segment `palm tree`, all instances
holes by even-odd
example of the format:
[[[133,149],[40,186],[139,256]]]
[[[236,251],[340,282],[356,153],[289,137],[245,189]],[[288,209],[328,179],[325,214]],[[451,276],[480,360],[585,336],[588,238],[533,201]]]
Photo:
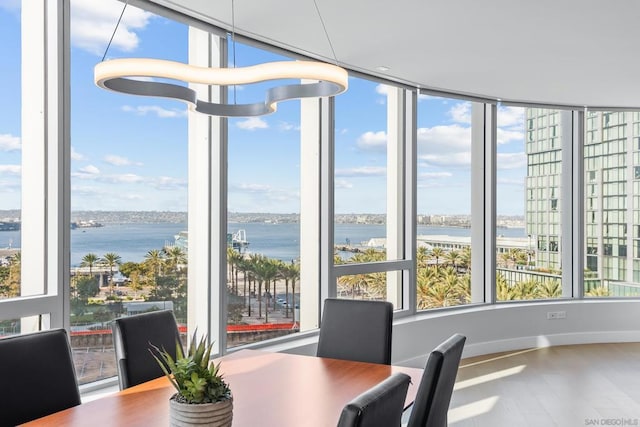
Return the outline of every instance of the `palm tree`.
[[[471,270],[471,249],[468,245],[461,250],[460,255],[460,261],[459,266],[463,269],[468,272]]]
[[[515,299],[519,300],[523,300],[536,299],[538,295],[537,291],[539,287],[539,282],[533,279],[527,280],[522,280],[518,282],[513,286],[513,290],[515,294]]]
[[[295,326],[296,320],[296,282],[300,277],[300,264],[292,261],[289,267],[289,276],[291,279],[291,306],[292,304],[291,313],[291,317],[293,317],[293,323]]]
[[[145,256],[145,263],[150,267],[151,271],[154,276],[160,276],[161,272],[161,268],[164,261],[164,253],[160,250],[154,249],[147,252]]]
[[[300,265],[292,261],[291,263],[286,265],[284,274],[286,287],[288,293],[288,282],[290,279],[292,288],[291,297],[291,307],[294,324],[295,322],[295,308],[296,304],[295,299],[295,287],[296,281],[300,276]],[[288,317],[288,313],[289,305],[286,305],[286,317]],[[288,301],[288,294],[285,299]]]
[[[603,297],[610,296],[610,293],[608,289],[603,286],[597,286],[585,293],[585,296],[594,297]]]
[[[247,284],[248,274],[250,266],[248,260],[242,256],[238,262],[236,268],[236,272],[238,271],[242,272],[243,276],[243,297],[244,305],[246,308],[248,303],[247,301],[247,297],[250,298],[250,296],[247,291]],[[236,278],[236,285],[237,283],[237,276]]]
[[[181,247],[177,246],[172,246],[170,247],[165,247],[163,250],[167,263],[167,267],[177,273],[181,265],[183,265],[187,262],[186,255],[184,251]]]
[[[445,256],[445,252],[442,248],[436,247],[431,250],[430,257],[435,260],[436,271],[439,267],[439,260],[443,258]]]
[[[508,284],[503,274],[497,273],[496,276],[496,299],[499,301],[505,301],[512,300],[516,299],[512,288]]]
[[[252,274],[256,281],[258,285],[258,290],[257,294],[259,309],[258,318],[262,318],[262,286],[264,281],[262,273],[263,273],[265,260],[263,256],[257,254],[253,254],[250,256],[251,266],[251,270]]]
[[[121,257],[116,253],[110,252],[104,255],[103,260],[109,268],[110,272],[109,282],[110,286],[110,294],[113,295],[113,268],[116,266],[121,264]]]
[[[96,254],[92,253],[88,253],[83,257],[81,262],[81,266],[85,266],[89,267],[89,275],[92,276],[92,269],[94,265],[98,262],[99,258]]]
[[[230,267],[229,272],[230,277],[231,281],[231,287],[235,294],[238,295],[238,282],[237,284],[238,276],[238,265],[242,262],[243,258],[242,254],[229,246],[227,249],[227,262]]]
[[[154,249],[147,252],[144,263],[146,264],[151,272],[152,276],[154,289],[154,292],[157,296],[158,286],[158,277],[160,276],[161,272],[162,265],[164,261],[163,252],[160,250]]]
[[[446,252],[445,258],[447,263],[451,264],[456,271],[457,273],[458,269],[458,266],[460,263],[462,259],[462,255],[457,251],[454,250],[447,253]]]
[[[261,270],[261,276],[265,283],[265,290],[269,293],[269,284],[273,282],[274,288],[274,292],[272,296],[272,300],[275,301],[275,281],[278,275],[278,268],[277,263],[273,260],[265,257]],[[268,298],[265,307],[265,323],[269,323],[268,322],[269,300]]]
[[[560,297],[562,293],[562,289],[559,281],[554,279],[550,280],[545,280],[538,288],[538,295],[542,298],[556,298]]]

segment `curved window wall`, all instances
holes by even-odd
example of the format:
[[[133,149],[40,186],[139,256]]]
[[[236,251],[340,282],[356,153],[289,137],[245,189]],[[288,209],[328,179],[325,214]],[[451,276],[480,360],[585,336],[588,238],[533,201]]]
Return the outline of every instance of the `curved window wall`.
[[[13,97],[0,100],[7,112],[0,120],[0,177],[3,181],[2,209],[16,209],[21,220],[20,259],[31,267],[20,273],[20,295],[5,293],[17,271],[0,266],[3,297],[0,302],[0,332],[4,335],[54,327],[76,330],[78,317],[93,315],[83,326],[89,331],[125,308],[125,299],[147,294],[146,302],[171,301],[181,323],[210,335],[218,353],[245,343],[228,337],[229,326],[270,328],[276,314],[307,331],[318,326],[323,297],[335,297],[392,300],[399,316],[415,314],[419,309],[529,299],[504,297],[494,279],[508,270],[513,287],[523,287],[527,274],[562,275],[562,297],[635,296],[640,277],[640,209],[638,179],[640,175],[640,115],[636,112],[585,112],[584,128],[565,126],[564,117],[582,117],[583,112],[561,112],[535,107],[507,107],[457,98],[418,97],[407,89],[352,76],[350,91],[332,100],[287,101],[269,118],[229,120],[186,112],[185,105],[94,91],[90,65],[104,50],[81,43],[83,27],[76,24],[83,14],[73,15],[69,25],[54,2],[45,15],[41,2],[23,2],[18,10],[0,6],[7,49],[3,58],[10,58],[5,91]],[[136,212],[152,209],[159,215],[182,213],[183,217],[137,260],[125,258],[125,235],[100,250],[80,250],[78,234],[96,235],[108,226],[70,229],[85,219],[73,215],[82,210],[114,210]],[[202,64],[225,64],[231,58],[224,35],[206,33],[173,18],[159,18],[140,11],[129,23],[129,33],[148,41],[149,55]],[[419,235],[445,215],[462,222],[437,225],[472,233],[471,255],[477,262],[470,268],[463,255],[448,247],[448,256],[423,255]],[[234,257],[234,244],[245,239],[247,252],[264,255],[300,269],[290,276],[278,271],[278,278],[263,275],[254,297],[250,274]],[[440,269],[453,272],[440,280],[445,298],[421,298],[421,277]],[[93,272],[72,274],[73,268],[93,269],[90,253],[102,260],[102,301],[90,303],[87,290],[95,289]],[[271,51],[239,45],[235,60],[240,64],[283,58]],[[267,298],[268,309],[253,324],[244,317],[245,298]],[[584,259],[584,296],[572,282],[568,264],[581,265]],[[239,87],[226,92],[207,89],[208,96],[242,100],[251,90]],[[105,359],[93,358],[98,376],[82,376],[81,382],[109,376]],[[584,251],[576,250],[567,237],[584,225]],[[187,262],[162,252],[188,241]],[[517,245],[502,244],[499,235],[518,227]],[[583,141],[581,164],[572,164],[573,140]],[[369,228],[365,234],[343,229],[344,216],[353,216],[353,226]],[[363,246],[360,253],[336,254],[335,246]],[[252,216],[256,229],[241,225],[238,214]],[[33,119],[24,127],[15,105]],[[114,54],[133,38],[115,39]],[[14,90],[25,77],[33,83],[19,93]],[[356,258],[366,246],[372,246],[371,258]],[[298,230],[282,241],[284,225]],[[503,248],[520,250],[513,257],[500,255]],[[277,336],[260,330],[259,342]],[[569,210],[584,203],[584,210],[570,216]],[[27,59],[31,65],[27,71],[15,65]],[[70,51],[72,74],[64,74]],[[298,259],[284,249],[298,246]],[[451,289],[470,289],[450,298]],[[558,298],[556,291],[534,299]],[[130,286],[119,286],[122,277],[131,281]],[[582,176],[566,176],[583,168]],[[133,206],[142,199],[143,209]]]

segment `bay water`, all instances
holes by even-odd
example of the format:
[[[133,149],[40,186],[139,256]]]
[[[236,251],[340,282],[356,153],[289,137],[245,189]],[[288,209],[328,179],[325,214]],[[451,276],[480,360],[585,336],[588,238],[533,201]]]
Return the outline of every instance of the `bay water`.
[[[114,252],[121,256],[122,262],[143,262],[148,251],[155,249],[161,250],[165,245],[174,243],[175,237],[179,232],[187,229],[186,223],[107,223],[102,227],[71,229],[71,267],[79,266],[84,256],[89,253],[95,253],[99,258],[110,252]],[[249,244],[245,251],[285,261],[290,261],[298,258],[300,254],[299,241],[299,223],[260,223],[229,223],[228,228],[230,234],[244,229]],[[385,224],[335,224],[335,245],[349,244],[356,246],[373,238],[385,237]],[[469,236],[471,231],[469,228],[426,226],[418,226],[417,233],[431,235]],[[20,248],[20,231],[1,231],[0,236],[0,248]],[[500,228],[498,232],[507,237],[527,237],[524,228]]]

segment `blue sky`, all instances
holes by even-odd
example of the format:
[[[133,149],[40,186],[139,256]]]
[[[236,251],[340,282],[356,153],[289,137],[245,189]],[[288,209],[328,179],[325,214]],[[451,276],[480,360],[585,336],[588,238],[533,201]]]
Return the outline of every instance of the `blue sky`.
[[[98,88],[93,84],[93,68],[101,59],[124,3],[114,0],[72,0],[71,105],[72,185],[72,210],[160,210],[183,211],[187,210],[187,107],[181,102],[111,93]],[[299,101],[280,102],[277,113],[264,117],[229,119],[229,210],[245,212],[299,212],[300,187]],[[385,213],[386,111],[385,87],[377,83],[351,77],[349,90],[336,98],[336,212],[341,213]],[[418,213],[423,214],[470,214],[470,104],[459,100],[421,96],[418,109]],[[20,33],[18,1],[0,3],[0,57],[3,78],[0,84],[4,101],[0,103],[0,209],[16,209],[20,204],[21,127],[20,122]],[[186,62],[188,32],[185,26],[129,6],[106,57],[153,57]],[[499,117],[498,186],[498,214],[523,214],[523,192],[526,161],[523,152],[523,109],[501,107]],[[285,58],[236,43],[236,67]],[[261,98],[267,84],[237,87],[234,95],[238,103],[253,102]]]

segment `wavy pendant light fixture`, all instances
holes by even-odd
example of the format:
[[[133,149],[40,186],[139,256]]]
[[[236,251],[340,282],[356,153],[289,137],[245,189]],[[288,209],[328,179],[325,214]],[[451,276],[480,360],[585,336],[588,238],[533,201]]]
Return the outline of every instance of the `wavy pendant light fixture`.
[[[346,70],[336,65],[311,61],[284,61],[272,62],[246,67],[236,68],[234,59],[234,68],[215,68],[201,67],[168,60],[141,58],[116,59],[105,61],[105,57],[128,3],[126,1],[123,9],[102,61],[94,67],[94,81],[101,88],[128,94],[175,99],[187,103],[191,110],[210,115],[228,117],[245,117],[265,115],[276,111],[278,102],[297,98],[328,97],[338,95],[348,89],[348,74]],[[195,91],[186,86],[176,84],[136,79],[141,77],[171,79],[191,83],[225,86],[248,84],[281,79],[306,79],[319,81],[314,83],[280,85],[267,89],[264,102],[245,104],[212,103],[198,99]],[[235,27],[234,6],[232,1],[232,36],[235,56]],[[313,0],[328,41],[334,51],[315,0]]]

